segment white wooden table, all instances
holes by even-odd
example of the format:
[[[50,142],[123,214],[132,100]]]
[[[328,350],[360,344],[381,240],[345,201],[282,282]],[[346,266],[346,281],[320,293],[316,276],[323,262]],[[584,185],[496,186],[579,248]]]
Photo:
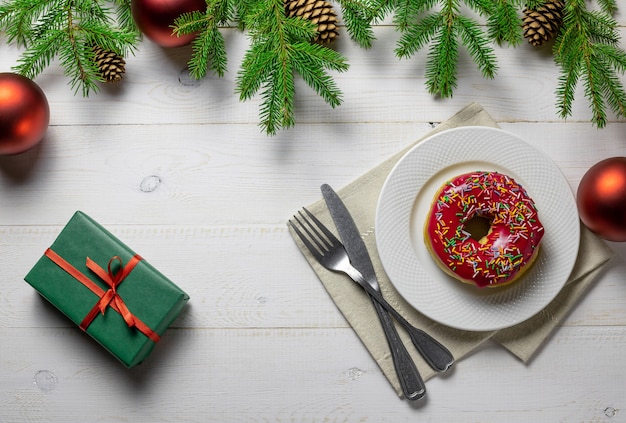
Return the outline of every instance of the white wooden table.
[[[128,58],[125,81],[88,98],[73,95],[60,68],[54,64],[36,79],[51,103],[51,125],[41,146],[24,154],[0,159],[0,421],[5,422],[464,422],[625,422],[626,414],[626,244],[612,243],[616,256],[595,285],[528,366],[491,343],[457,364],[451,376],[428,381],[428,399],[414,406],[398,398],[293,243],[284,222],[298,209],[320,198],[319,185],[325,182],[340,188],[429,131],[472,101],[480,102],[502,128],[526,139],[556,161],[574,190],[589,167],[604,158],[626,155],[626,120],[612,119],[605,129],[597,130],[589,121],[590,114],[581,88],[571,117],[566,122],[557,117],[553,94],[558,74],[548,51],[524,46],[497,49],[500,70],[496,80],[484,80],[464,55],[454,98],[441,101],[428,95],[423,84],[423,52],[411,60],[396,60],[393,51],[398,35],[390,25],[376,28],[377,41],[371,50],[361,50],[343,35],[335,46],[350,59],[351,69],[336,78],[346,101],[333,111],[299,80],[296,127],[269,138],[258,127],[258,98],[242,104],[234,93],[236,74],[248,41],[238,30],[226,30],[230,65],[226,77],[192,81],[185,70],[190,48],[162,49],[145,40],[134,57]],[[87,212],[191,294],[191,301],[146,362],[132,370],[124,368],[38,296],[22,279],[76,210]],[[9,71],[21,52],[0,38],[0,71]],[[621,13],[622,37],[626,36],[625,17]]]

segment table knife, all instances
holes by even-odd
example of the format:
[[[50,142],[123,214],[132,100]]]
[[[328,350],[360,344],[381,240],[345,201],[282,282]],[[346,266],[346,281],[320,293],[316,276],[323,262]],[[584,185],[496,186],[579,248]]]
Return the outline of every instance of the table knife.
[[[325,200],[351,262],[354,267],[360,271],[369,284],[380,294],[379,284],[369,254],[353,219],[343,202],[332,188],[325,183],[321,188]],[[400,319],[404,327],[408,332],[414,345],[428,364],[435,370],[439,372],[445,372],[454,364],[454,357],[446,347],[422,330],[413,326],[404,319]]]
[[[375,272],[365,245],[353,220],[345,206],[331,187],[325,184],[321,189],[330,212],[351,262],[364,276],[367,280],[376,282],[375,287],[377,287],[377,282]],[[382,307],[380,303],[370,296],[381,323],[390,348],[392,359],[404,396],[409,400],[417,400],[424,397],[426,391],[425,384],[416,366],[401,339],[388,312]]]

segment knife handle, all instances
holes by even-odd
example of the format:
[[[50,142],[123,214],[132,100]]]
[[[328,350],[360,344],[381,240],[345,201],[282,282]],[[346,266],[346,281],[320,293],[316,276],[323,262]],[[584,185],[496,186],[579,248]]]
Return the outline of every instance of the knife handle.
[[[379,304],[396,318],[396,319],[407,331],[411,339],[413,344],[432,369],[438,372],[445,372],[454,364],[455,360],[451,352],[443,345],[426,332],[412,325],[391,306],[382,296],[382,294],[378,294],[372,297]]]
[[[412,326],[406,328],[414,345],[428,364],[435,370],[439,372],[444,372],[450,368],[454,363],[454,358],[450,351],[444,346],[425,332]]]
[[[386,337],[389,345],[394,366],[405,398],[412,401],[423,398],[426,392],[425,384],[414,363],[403,343],[394,325],[392,318],[379,302],[372,298],[372,301],[379,317]]]
[[[357,283],[362,286],[376,304],[385,310],[393,316],[407,331],[414,345],[429,365],[435,370],[439,372],[446,372],[454,363],[454,358],[451,352],[447,348],[421,329],[417,328],[410,323],[395,309],[386,301],[381,292],[374,289],[357,269],[352,266],[347,266],[344,271]],[[389,318],[388,314],[384,314]]]

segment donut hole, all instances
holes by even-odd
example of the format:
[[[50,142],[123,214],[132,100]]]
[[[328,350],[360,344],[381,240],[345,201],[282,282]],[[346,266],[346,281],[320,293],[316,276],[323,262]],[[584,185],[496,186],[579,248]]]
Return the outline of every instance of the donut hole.
[[[479,241],[486,236],[487,236],[491,228],[491,220],[486,217],[476,214],[466,222],[464,226],[464,230],[470,234],[470,238]]]

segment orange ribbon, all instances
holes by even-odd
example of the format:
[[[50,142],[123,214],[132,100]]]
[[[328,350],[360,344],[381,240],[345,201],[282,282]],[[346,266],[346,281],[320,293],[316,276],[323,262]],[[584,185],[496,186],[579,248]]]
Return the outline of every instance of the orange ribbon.
[[[122,299],[117,292],[117,288],[122,281],[129,275],[134,268],[142,259],[139,255],[134,255],[125,266],[120,257],[116,256],[110,259],[106,271],[87,256],[86,263],[87,267],[109,286],[109,290],[105,291],[50,248],[46,250],[45,255],[49,258],[56,264],[98,296],[99,300],[79,325],[82,330],[86,331],[88,327],[95,318],[98,313],[104,314],[107,307],[111,307],[122,316],[129,327],[134,327],[144,334],[155,343],[160,340],[160,336],[133,314],[130,311]],[[112,272],[112,264],[117,261],[120,265],[120,269],[116,272]]]

